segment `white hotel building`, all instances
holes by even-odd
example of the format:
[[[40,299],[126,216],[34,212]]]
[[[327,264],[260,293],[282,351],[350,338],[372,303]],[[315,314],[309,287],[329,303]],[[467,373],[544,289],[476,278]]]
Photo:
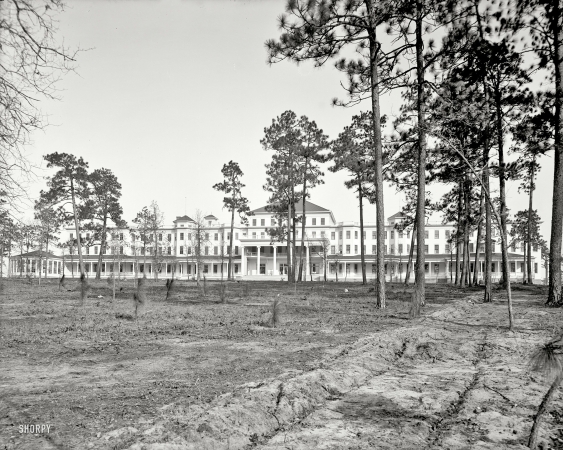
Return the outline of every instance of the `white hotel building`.
[[[325,268],[327,278],[333,280],[362,281],[359,222],[337,222],[332,211],[306,201],[305,272],[307,281],[324,279]],[[153,277],[156,266],[159,278],[193,279],[199,266],[193,257],[191,235],[194,222],[189,216],[176,217],[171,226],[163,227],[158,234],[159,246],[162,252],[158,266],[149,251],[146,256],[135,249],[136,238],[127,230],[111,231],[121,244],[108,250],[102,257],[101,275],[107,276],[112,272],[114,263],[121,277],[132,278],[144,272]],[[287,279],[288,256],[286,242],[272,242],[267,230],[275,225],[272,214],[263,207],[254,210],[248,225],[235,224],[233,242],[233,267],[235,276],[240,279]],[[426,258],[425,271],[428,282],[449,282],[455,275],[455,248],[449,248],[448,239],[453,231],[452,225],[428,223],[426,227]],[[230,223],[220,223],[214,215],[205,216],[206,240],[200,269],[202,278],[217,279],[227,275],[228,250]],[[398,231],[395,226],[403,220],[402,214],[397,213],[387,219],[385,230],[385,271],[387,281],[404,280],[411,243],[411,231]],[[43,276],[57,277],[64,271],[67,276],[79,276],[77,253],[64,255],[59,251],[56,255],[51,253],[43,256]],[[374,279],[375,273],[376,227],[374,223],[364,223],[365,260],[368,278]],[[28,272],[37,277],[39,251],[11,257],[12,275]],[[522,281],[524,266],[523,246],[519,243],[509,249],[509,272],[514,281]],[[83,250],[86,274],[93,278],[97,269],[100,246],[95,244]],[[546,276],[538,248],[534,248],[532,254],[532,275],[536,283],[543,283]],[[500,243],[493,244],[493,281],[500,279]],[[472,272],[474,266],[476,231],[471,236],[469,248]],[[74,230],[67,227],[60,241],[73,239]],[[483,244],[481,244],[480,279],[484,266]],[[297,227],[297,248],[301,241],[301,223]],[[296,215],[302,214],[302,204],[296,204]],[[412,265],[410,281],[415,281]],[[323,256],[323,247],[329,251]]]

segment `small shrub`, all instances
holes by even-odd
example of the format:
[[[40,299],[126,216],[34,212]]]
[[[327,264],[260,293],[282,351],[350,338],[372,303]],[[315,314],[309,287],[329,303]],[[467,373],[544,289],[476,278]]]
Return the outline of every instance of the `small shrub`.
[[[84,273],[82,273],[80,278],[81,288],[81,301],[83,305],[90,292],[91,287],[90,286],[86,278]]]
[[[206,296],[207,294],[207,283],[205,275],[203,278],[203,295]]]
[[[225,284],[221,284],[219,287],[219,293],[220,299],[222,303],[226,303],[227,293],[226,285]]]
[[[65,289],[66,289],[65,275],[63,272],[63,274],[59,281],[59,292],[61,289],[61,287]]]
[[[271,323],[274,328],[278,326],[281,322],[282,309],[281,302],[280,300],[276,298],[272,304],[271,315]]]

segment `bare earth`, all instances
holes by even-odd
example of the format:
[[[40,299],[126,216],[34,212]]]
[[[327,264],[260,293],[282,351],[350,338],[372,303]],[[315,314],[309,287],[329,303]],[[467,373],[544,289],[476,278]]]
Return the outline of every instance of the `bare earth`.
[[[86,306],[80,307],[78,283],[69,281],[67,289],[60,292],[55,282],[30,285],[18,280],[6,282],[0,297],[0,437],[1,449],[250,449],[473,449],[524,448],[536,410],[550,382],[527,368],[531,353],[562,330],[563,310],[544,308],[545,296],[540,288],[515,290],[516,332],[508,333],[505,295],[497,291],[493,304],[482,304],[480,290],[461,290],[443,285],[429,285],[427,304],[420,319],[408,320],[409,294],[400,286],[389,286],[388,309],[376,310],[370,287],[347,283],[306,283],[295,288],[282,282],[250,283],[248,296],[242,283],[228,283],[227,304],[219,302],[218,283],[208,284],[206,296],[194,283],[178,283],[173,300],[165,301],[164,281],[149,282],[149,304],[137,322],[126,317],[132,313],[133,281],[125,281],[114,303],[106,281],[95,282]],[[563,404],[559,393],[541,430],[545,448],[563,449]],[[270,304],[278,297],[283,304],[282,323],[276,329],[270,326]],[[50,424],[50,434],[20,434],[20,424]]]

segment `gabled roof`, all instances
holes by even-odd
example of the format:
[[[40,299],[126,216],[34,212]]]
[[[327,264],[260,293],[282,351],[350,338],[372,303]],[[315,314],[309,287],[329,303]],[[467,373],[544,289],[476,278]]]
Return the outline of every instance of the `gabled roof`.
[[[188,216],[186,215],[183,216],[178,216],[177,215],[176,220],[172,221],[175,223],[179,221],[184,221],[193,222],[195,221]]]
[[[308,201],[305,201],[305,208],[306,212],[331,212],[327,209],[312,203]],[[301,200],[295,204],[295,213],[303,213],[303,204]],[[250,211],[253,213],[265,213],[270,212],[266,210],[266,206]]]
[[[218,218],[213,215],[208,215],[203,218],[206,220],[218,220]]]
[[[393,219],[400,218],[407,218],[408,216],[402,212],[400,211],[396,213],[389,217],[388,218],[389,221]]]

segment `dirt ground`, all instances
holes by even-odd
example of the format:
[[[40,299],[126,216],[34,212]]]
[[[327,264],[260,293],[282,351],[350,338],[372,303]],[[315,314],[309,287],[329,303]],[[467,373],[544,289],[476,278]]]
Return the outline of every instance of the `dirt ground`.
[[[228,283],[226,304],[220,301],[218,283],[208,283],[205,293],[193,283],[178,283],[172,300],[166,300],[164,281],[149,283],[149,303],[138,320],[131,320],[133,281],[122,282],[114,303],[106,281],[94,282],[86,306],[80,306],[78,283],[70,281],[62,292],[54,282],[30,285],[16,280],[6,282],[0,296],[0,437],[1,449],[261,449],[466,449],[523,448],[537,407],[550,382],[528,368],[530,354],[562,330],[563,310],[545,308],[542,290],[521,288],[514,292],[516,332],[508,333],[505,295],[497,292],[493,304],[482,304],[479,289],[463,290],[444,285],[428,285],[427,304],[420,319],[408,320],[410,294],[401,286],[389,286],[388,308],[376,310],[371,287],[348,283],[305,283],[295,287],[279,282]],[[541,433],[544,448],[563,449],[563,403],[558,393]],[[50,424],[50,433],[28,434],[18,432],[20,424]],[[271,303],[277,298],[282,303],[281,325],[270,326]]]

